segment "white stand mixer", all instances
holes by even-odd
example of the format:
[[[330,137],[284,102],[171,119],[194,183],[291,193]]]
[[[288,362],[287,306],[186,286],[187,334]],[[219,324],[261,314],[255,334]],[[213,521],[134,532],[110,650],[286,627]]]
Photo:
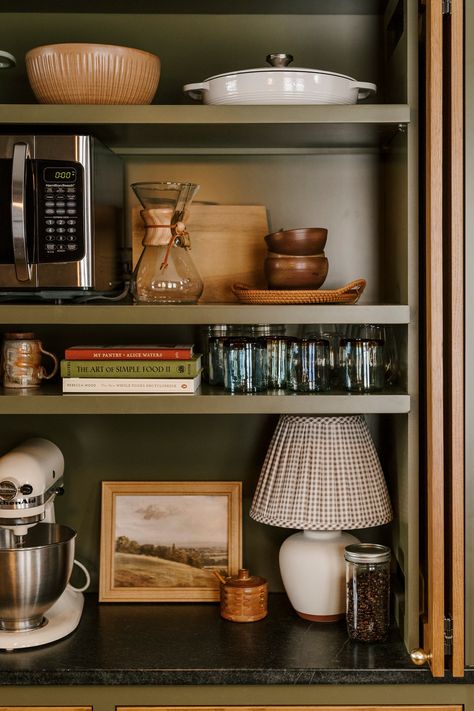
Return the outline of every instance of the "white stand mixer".
[[[88,572],[82,564],[74,560],[74,541],[76,533],[68,527],[55,524],[53,501],[62,492],[64,459],[60,450],[54,443],[40,437],[27,440],[0,458],[0,564],[3,580],[0,590],[0,649],[11,651],[46,644],[66,636],[76,628],[80,620],[84,602],[82,591],[88,587],[90,580]],[[85,572],[86,584],[81,588],[74,588],[68,582],[74,562]]]

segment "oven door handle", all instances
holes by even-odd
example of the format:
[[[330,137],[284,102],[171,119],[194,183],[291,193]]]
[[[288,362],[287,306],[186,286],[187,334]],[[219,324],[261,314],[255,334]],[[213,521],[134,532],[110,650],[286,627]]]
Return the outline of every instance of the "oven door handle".
[[[19,282],[24,282],[31,281],[32,268],[28,261],[26,234],[26,161],[30,157],[27,143],[16,143],[13,148],[12,171],[12,195],[11,212],[12,226],[13,248],[16,276]]]

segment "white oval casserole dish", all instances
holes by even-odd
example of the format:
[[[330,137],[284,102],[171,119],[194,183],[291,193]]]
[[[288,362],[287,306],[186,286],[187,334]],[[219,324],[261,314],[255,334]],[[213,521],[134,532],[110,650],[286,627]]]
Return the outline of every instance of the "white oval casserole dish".
[[[287,63],[292,60],[291,55],[268,55],[267,62],[282,62],[269,68],[259,68],[212,76],[202,82],[184,85],[183,90],[187,96],[196,101],[201,101],[206,104],[354,104],[376,92],[376,84],[358,81],[348,76],[327,71],[288,67]]]

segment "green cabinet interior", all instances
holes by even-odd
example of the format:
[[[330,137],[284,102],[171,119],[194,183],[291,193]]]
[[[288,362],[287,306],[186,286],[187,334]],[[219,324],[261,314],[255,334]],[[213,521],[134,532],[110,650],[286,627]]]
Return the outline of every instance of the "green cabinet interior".
[[[258,414],[244,415],[134,415],[120,414],[107,416],[96,415],[44,416],[10,416],[2,418],[2,450],[15,445],[25,436],[43,436],[59,445],[65,457],[65,495],[56,499],[56,520],[68,524],[78,531],[76,555],[92,572],[92,590],[97,591],[100,507],[100,482],[104,480],[239,481],[243,481],[243,562],[252,571],[267,578],[271,591],[282,591],[278,567],[278,548],[290,531],[256,523],[249,518],[248,514],[259,471],[277,419],[277,415]],[[376,440],[388,440],[395,419],[401,429],[406,425],[406,415],[380,417],[371,415],[368,420]],[[359,533],[372,541],[373,536],[387,540],[389,530],[371,531]],[[384,471],[390,476],[391,459],[388,455]],[[77,585],[81,576],[78,572]]]
[[[359,277],[367,278],[366,302],[389,307],[406,307],[407,316],[398,318],[404,387],[410,401],[403,413],[369,416],[392,496],[397,518],[386,530],[364,532],[372,540],[380,535],[393,548],[400,586],[396,596],[396,615],[408,649],[417,645],[419,637],[418,568],[418,291],[419,287],[418,244],[417,7],[411,2],[359,3],[337,0],[328,12],[328,3],[257,3],[257,11],[233,12],[213,2],[203,3],[203,14],[190,14],[186,3],[177,3],[178,12],[153,14],[145,1],[138,6],[145,14],[126,14],[124,2],[115,12],[98,13],[50,12],[33,12],[27,3],[18,3],[18,11],[0,14],[0,47],[17,55],[18,67],[0,76],[0,127],[3,131],[40,130],[94,131],[122,155],[126,165],[126,182],[169,179],[194,180],[202,186],[197,198],[205,201],[267,205],[271,228],[321,224],[330,228],[327,252],[330,262],[329,288]],[[206,412],[205,400],[194,414],[174,414],[174,405],[159,414],[136,413],[136,398],[115,416],[102,409],[100,397],[87,415],[79,407],[66,417],[52,413],[45,416],[38,395],[25,405],[24,399],[1,406],[2,452],[31,434],[52,438],[62,449],[66,459],[66,494],[57,504],[58,518],[78,529],[77,553],[90,567],[97,587],[100,480],[187,479],[241,479],[244,483],[244,561],[254,571],[268,577],[272,591],[282,589],[276,563],[278,546],[289,531],[255,524],[246,515],[263,458],[277,419],[277,411],[260,401],[243,415],[231,405]],[[148,107],[36,107],[27,81],[23,57],[29,47],[61,41],[89,41],[132,45],[161,55],[162,75],[155,105]],[[198,107],[184,104],[180,86],[232,68],[262,66],[267,53],[279,48],[292,51],[296,65],[326,68],[378,84],[377,104],[351,107]],[[146,321],[132,327],[124,320],[102,315],[95,326],[70,321],[69,310],[51,306],[50,316],[34,317],[36,308],[47,314],[45,306],[32,307],[33,327],[47,347],[58,350],[71,343],[182,339],[190,332],[182,316],[173,327],[162,314],[165,307],[146,307]],[[330,323],[332,314],[315,309],[290,323]],[[15,325],[4,305],[3,332],[31,325],[24,309]],[[126,189],[128,239],[133,194]],[[265,322],[285,322],[275,308]],[[219,322],[203,315],[192,324]],[[235,312],[229,308],[227,322],[232,322]],[[321,412],[321,402],[315,399],[315,412]]]

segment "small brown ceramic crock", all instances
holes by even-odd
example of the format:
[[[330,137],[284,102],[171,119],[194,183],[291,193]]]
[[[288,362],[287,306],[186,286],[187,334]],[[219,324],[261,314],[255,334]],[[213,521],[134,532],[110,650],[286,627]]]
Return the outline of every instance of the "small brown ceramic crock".
[[[220,589],[221,595],[220,612],[222,617],[228,620],[236,622],[254,622],[262,619],[267,615],[268,587],[265,578],[250,575],[248,569],[240,569],[237,576],[220,579]]]

